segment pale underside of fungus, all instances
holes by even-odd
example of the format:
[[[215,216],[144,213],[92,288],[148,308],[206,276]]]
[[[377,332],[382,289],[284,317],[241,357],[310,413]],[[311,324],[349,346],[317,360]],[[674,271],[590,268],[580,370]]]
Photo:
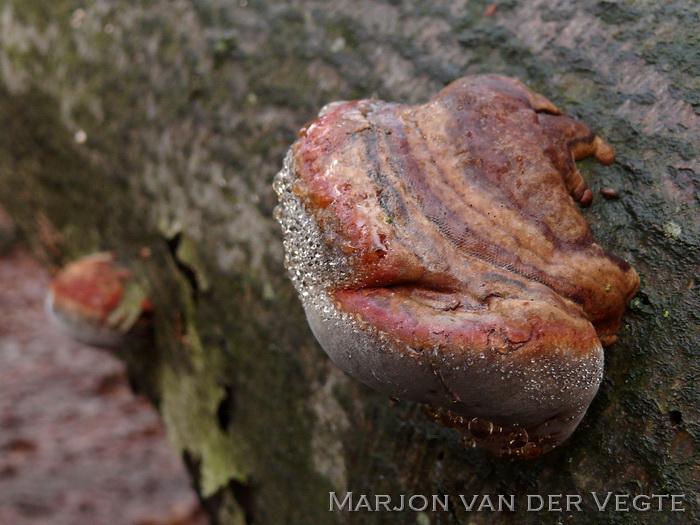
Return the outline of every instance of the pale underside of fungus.
[[[358,380],[393,397],[427,403],[434,418],[459,429],[469,441],[509,456],[534,457],[562,443],[578,425],[600,384],[603,371],[603,345],[612,344],[626,306],[639,286],[638,276],[628,263],[597,246],[579,208],[593,199],[573,161],[592,155],[605,165],[614,162],[615,150],[594,132],[515,79],[488,75],[457,79],[424,105],[404,105],[374,100],[332,103],[300,131],[274,184],[281,203],[275,212],[283,230],[287,267],[316,338],[335,363]]]

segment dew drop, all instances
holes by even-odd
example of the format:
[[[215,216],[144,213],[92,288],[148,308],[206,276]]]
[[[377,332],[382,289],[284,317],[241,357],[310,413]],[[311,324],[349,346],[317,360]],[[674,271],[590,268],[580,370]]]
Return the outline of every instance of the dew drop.
[[[463,446],[466,448],[475,448],[476,446],[476,442],[473,438],[466,436],[464,436],[461,441]]]
[[[528,433],[525,429],[521,428],[514,431],[510,433],[509,438],[509,444],[515,448],[519,448],[523,447],[528,443],[529,439]]]
[[[512,451],[510,447],[506,445],[504,445],[500,447],[499,451],[499,455],[502,457],[506,457],[511,455]]]
[[[542,455],[543,451],[542,447],[537,444],[533,442],[527,442],[521,449],[523,456],[527,459],[534,459],[539,457]]]
[[[468,426],[469,431],[478,439],[484,439],[488,437],[493,433],[494,425],[489,421],[482,419],[474,418],[469,421]]]
[[[451,415],[451,424],[455,426],[460,426],[464,424],[464,419],[461,415]]]

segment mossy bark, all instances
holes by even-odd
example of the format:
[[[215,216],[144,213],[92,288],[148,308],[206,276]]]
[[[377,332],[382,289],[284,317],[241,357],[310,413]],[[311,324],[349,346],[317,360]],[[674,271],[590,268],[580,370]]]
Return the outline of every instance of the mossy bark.
[[[215,524],[375,523],[437,524],[546,523],[688,523],[699,519],[700,439],[698,255],[700,242],[698,211],[699,12],[688,1],[500,1],[494,14],[487,1],[246,1],[0,0],[0,202],[10,211],[32,248],[51,266],[94,251],[114,249],[149,280],[157,309],[155,346],[122,351],[136,383],[159,407],[173,444],[184,456]],[[642,288],[625,318],[619,342],[606,351],[605,381],[579,429],[565,445],[537,460],[511,463],[477,449],[463,449],[456,434],[426,421],[417,405],[392,402],[339,373],[314,341],[284,270],[280,231],[272,216],[276,200],[270,184],[295,133],[327,101],[373,96],[401,102],[422,102],[456,77],[492,71],[518,77],[597,130],[617,148],[619,160],[611,167],[579,163],[590,187],[615,186],[622,198],[613,202],[598,197],[585,213],[600,244],[632,263],[642,276]],[[449,495],[449,511],[328,512],[331,491],[343,494]],[[625,494],[683,494],[685,512],[645,512],[599,512],[590,492]],[[527,494],[583,494],[582,510],[526,512]],[[515,495],[516,512],[466,511],[458,495]]]

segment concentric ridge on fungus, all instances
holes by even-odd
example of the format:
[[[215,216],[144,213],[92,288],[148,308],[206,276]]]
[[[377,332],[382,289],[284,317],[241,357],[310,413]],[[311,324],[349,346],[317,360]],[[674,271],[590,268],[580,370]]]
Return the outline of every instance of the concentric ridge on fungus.
[[[287,268],[302,300],[312,331],[331,358],[344,370],[361,381],[396,398],[418,401],[432,406],[428,415],[463,432],[466,440],[508,455],[534,457],[561,443],[574,431],[599,387],[603,368],[603,345],[614,343],[622,314],[639,286],[638,274],[626,262],[597,246],[577,204],[586,205],[593,199],[573,161],[592,155],[603,164],[613,163],[615,151],[595,133],[516,80],[499,76],[474,76],[456,80],[425,105],[405,105],[369,100],[329,104],[299,134],[273,184],[281,202],[275,213],[283,228]]]

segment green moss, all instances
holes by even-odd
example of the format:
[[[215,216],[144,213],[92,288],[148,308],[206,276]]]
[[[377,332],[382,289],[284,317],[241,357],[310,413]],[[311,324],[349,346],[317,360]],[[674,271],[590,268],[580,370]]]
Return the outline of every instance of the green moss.
[[[202,344],[194,321],[195,307],[192,296],[193,291],[184,276],[177,276],[181,294],[180,298],[185,307],[183,312],[185,323],[179,338],[187,358],[186,367],[178,366],[179,360],[166,357],[161,365],[158,389],[161,393],[160,410],[168,431],[169,438],[176,450],[186,451],[201,462],[201,490],[204,497],[209,497],[233,481],[245,482],[250,471],[240,443],[232,439],[217,425],[219,404],[226,398],[226,392],[217,382],[223,356],[213,348],[205,348]]]
[[[198,291],[206,292],[210,287],[210,280],[208,277],[205,265],[202,259],[198,248],[188,235],[181,233],[178,238],[175,256],[177,263],[183,266],[192,272],[193,277],[195,281],[195,285]]]

